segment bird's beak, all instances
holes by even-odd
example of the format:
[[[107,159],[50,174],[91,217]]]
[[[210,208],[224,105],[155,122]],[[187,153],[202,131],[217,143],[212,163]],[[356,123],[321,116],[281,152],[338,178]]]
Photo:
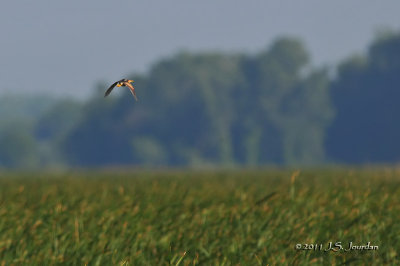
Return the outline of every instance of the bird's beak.
[[[134,80],[129,80],[130,83],[134,82]]]

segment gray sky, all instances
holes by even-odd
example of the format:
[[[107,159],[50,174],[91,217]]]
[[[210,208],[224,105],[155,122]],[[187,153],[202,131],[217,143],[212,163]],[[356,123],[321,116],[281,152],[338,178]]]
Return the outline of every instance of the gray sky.
[[[76,95],[81,98],[90,95],[97,82],[102,81],[110,83],[133,73],[146,73],[152,64],[181,50],[195,51],[218,51],[256,53],[267,46],[279,36],[289,35],[301,38],[312,56],[314,65],[327,64],[332,65],[355,52],[363,52],[373,37],[377,29],[384,27],[400,30],[400,0],[370,1],[361,0],[333,1],[309,0],[293,1],[283,0],[277,1],[257,0],[243,1],[221,0],[204,0],[200,1],[180,0],[159,1],[145,0],[132,1],[76,0],[63,1],[51,0],[2,0],[0,7],[0,92],[34,93],[51,91],[58,95]]]

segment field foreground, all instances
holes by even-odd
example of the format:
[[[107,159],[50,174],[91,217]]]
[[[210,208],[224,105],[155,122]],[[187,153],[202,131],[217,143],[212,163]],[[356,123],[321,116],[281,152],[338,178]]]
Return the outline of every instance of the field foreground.
[[[0,173],[0,265],[55,265],[60,264],[87,265],[250,265],[371,264],[380,265],[387,264],[398,265],[400,258],[400,171],[389,168],[378,170],[290,171],[208,171],[125,172],[121,171],[89,172],[75,172],[59,174],[32,174]]]

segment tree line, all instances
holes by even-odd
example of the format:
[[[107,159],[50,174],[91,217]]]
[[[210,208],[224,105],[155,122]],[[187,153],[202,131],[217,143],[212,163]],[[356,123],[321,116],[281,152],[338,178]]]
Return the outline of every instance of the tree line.
[[[135,102],[127,89],[103,99],[106,84],[100,84],[94,94],[84,102],[74,99],[55,99],[36,96],[29,99],[15,98],[20,104],[9,104],[11,99],[0,98],[0,166],[14,168],[56,166],[77,166],[82,167],[138,165],[153,166],[210,166],[313,165],[328,163],[396,163],[400,157],[399,126],[396,119],[400,112],[398,101],[400,94],[400,33],[388,33],[376,38],[369,47],[367,53],[353,56],[342,61],[332,74],[326,67],[312,67],[309,54],[300,40],[293,38],[280,38],[265,49],[255,54],[191,53],[183,52],[157,62],[146,75],[133,75],[127,78],[134,79],[139,101]]]

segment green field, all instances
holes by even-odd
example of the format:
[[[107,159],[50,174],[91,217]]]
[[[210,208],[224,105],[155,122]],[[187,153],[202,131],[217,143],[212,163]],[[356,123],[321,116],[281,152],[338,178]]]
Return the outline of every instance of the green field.
[[[107,171],[27,174],[21,173],[0,173],[0,265],[55,265],[59,264],[88,265],[308,265],[354,264],[398,265],[400,260],[400,171],[393,168],[383,169],[290,171],[286,170],[232,171]],[[355,246],[367,245],[378,246],[378,250],[346,250],[350,242]],[[341,244],[344,250],[327,250],[330,242]],[[296,244],[302,244],[302,250],[295,250]]]

